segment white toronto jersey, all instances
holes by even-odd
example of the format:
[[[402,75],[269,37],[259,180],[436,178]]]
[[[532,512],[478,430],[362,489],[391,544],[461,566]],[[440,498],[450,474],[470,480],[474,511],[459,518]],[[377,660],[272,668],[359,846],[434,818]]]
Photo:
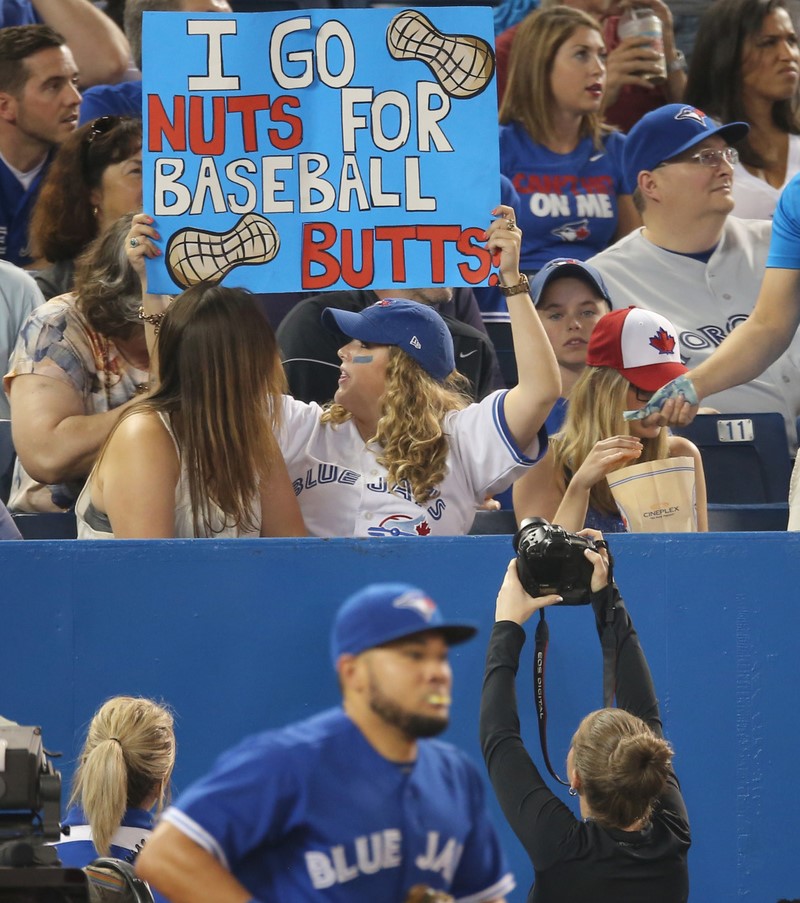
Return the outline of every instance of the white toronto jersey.
[[[660,248],[644,237],[641,229],[629,234],[588,261],[600,271],[608,287],[614,310],[632,305],[652,310],[668,318],[678,330],[682,362],[693,370],[713,353],[733,328],[745,321],[753,309],[761,286],[770,240],[771,222],[762,220],[744,220],[728,215],[719,243],[707,263]],[[780,412],[785,419],[787,435],[792,451],[797,447],[796,419],[800,412],[800,336],[798,332],[787,350],[760,376],[749,382],[709,396],[703,400],[703,405],[728,413]]]

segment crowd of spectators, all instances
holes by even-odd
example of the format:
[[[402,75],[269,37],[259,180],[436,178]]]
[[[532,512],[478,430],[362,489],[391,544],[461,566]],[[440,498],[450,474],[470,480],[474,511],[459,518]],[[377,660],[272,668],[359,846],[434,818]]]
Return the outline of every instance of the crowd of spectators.
[[[554,487],[540,480],[556,447],[574,449],[559,459],[561,493],[583,479],[593,443],[639,444],[615,402],[603,427],[587,432],[569,401],[583,379],[592,328],[610,311],[635,306],[666,318],[683,363],[690,369],[709,359],[722,340],[752,312],[765,268],[775,200],[792,176],[799,128],[795,106],[800,64],[794,25],[782,0],[715,0],[699,24],[694,64],[690,46],[681,47],[671,5],[655,0],[635,4],[658,20],[664,41],[618,36],[630,3],[504,4],[496,37],[502,203],[486,233],[487,246],[501,257],[500,285],[476,290],[430,287],[324,293],[298,302],[285,317],[269,316],[269,294],[259,302],[278,332],[260,330],[265,374],[263,407],[248,417],[238,386],[248,370],[243,351],[239,372],[225,360],[222,334],[234,327],[217,323],[218,380],[230,380],[226,396],[193,385],[174,360],[156,359],[156,331],[165,315],[170,354],[187,355],[198,339],[176,311],[220,305],[219,295],[187,295],[171,315],[141,289],[141,259],[157,252],[154,227],[142,205],[141,52],[144,11],[230,12],[228,0],[127,0],[106,10],[88,0],[71,0],[69,23],[56,3],[6,1],[0,33],[0,291],[4,303],[0,335],[6,394],[0,414],[10,415],[17,458],[8,508],[16,513],[70,511],[86,483],[79,510],[82,536],[282,535],[363,536],[468,533],[477,509],[510,504],[509,488],[524,474],[517,514],[555,516]],[[780,411],[794,454],[800,395],[795,342],[759,376],[707,399],[707,411]],[[516,376],[501,368],[485,323],[505,319]],[[124,478],[140,442],[159,448],[158,462],[141,481]],[[679,446],[697,460],[698,500],[704,496],[701,461],[691,443],[664,436],[655,456]],[[601,476],[590,492],[606,516],[619,523]],[[431,337],[423,354],[407,339],[409,324]],[[255,303],[238,294],[228,299],[247,319],[256,313]],[[636,460],[634,453],[604,459],[603,472]],[[157,370],[176,374],[169,390],[159,385]],[[228,419],[237,426],[202,435]],[[143,504],[163,490],[164,505]],[[570,431],[586,446],[578,457]]]

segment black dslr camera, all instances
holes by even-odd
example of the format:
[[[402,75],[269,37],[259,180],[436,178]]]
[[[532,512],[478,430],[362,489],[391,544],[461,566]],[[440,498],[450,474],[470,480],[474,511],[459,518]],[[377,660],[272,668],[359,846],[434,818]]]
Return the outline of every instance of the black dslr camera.
[[[596,550],[596,545],[592,540],[566,531],[558,525],[552,525],[543,518],[533,517],[523,520],[512,542],[517,555],[517,571],[523,587],[529,595],[535,597],[553,594],[560,595],[566,605],[590,604],[591,582],[594,565],[583,555],[586,549]]]

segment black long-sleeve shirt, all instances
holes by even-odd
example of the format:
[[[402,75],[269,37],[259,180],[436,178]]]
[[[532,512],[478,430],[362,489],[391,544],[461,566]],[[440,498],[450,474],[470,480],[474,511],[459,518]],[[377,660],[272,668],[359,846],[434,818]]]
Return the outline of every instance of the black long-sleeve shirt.
[[[665,790],[655,805],[651,823],[639,832],[605,828],[590,819],[582,821],[550,791],[525,748],[520,735],[515,686],[520,654],[526,638],[525,631],[513,621],[496,622],[488,648],[481,706],[480,729],[483,752],[494,789],[508,821],[527,852],[534,866],[535,880],[527,903],[681,903],[688,898],[687,852],[690,844],[688,817],[677,779],[671,772]],[[615,609],[614,632],[616,639],[616,693],[618,706],[642,718],[660,737],[662,732],[657,701],[648,665],[627,611],[614,586]]]

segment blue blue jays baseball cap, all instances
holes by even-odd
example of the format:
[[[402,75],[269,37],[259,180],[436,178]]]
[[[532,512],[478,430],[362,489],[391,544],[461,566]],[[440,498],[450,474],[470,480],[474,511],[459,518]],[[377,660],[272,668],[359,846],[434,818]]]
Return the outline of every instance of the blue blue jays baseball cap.
[[[623,155],[623,168],[628,184],[629,193],[635,190],[639,173],[643,171],[652,171],[657,166],[710,137],[717,135],[729,142],[735,143],[743,139],[749,131],[749,125],[743,121],[719,125],[699,109],[685,104],[668,104],[646,113],[631,129],[624,144]]]
[[[531,289],[530,293],[535,306],[538,306],[542,294],[548,285],[559,278],[570,277],[579,279],[585,283],[612,307],[610,295],[602,276],[596,268],[586,262],[571,258],[556,258],[551,260],[540,269],[531,283]]]
[[[334,332],[336,327],[347,336],[365,342],[397,346],[416,360],[425,371],[438,381],[443,381],[456,368],[452,336],[441,316],[431,307],[412,300],[385,298],[359,312],[346,311],[327,307],[322,314],[322,324]]]
[[[334,667],[342,654],[357,655],[369,649],[426,631],[434,630],[442,634],[449,646],[470,640],[478,632],[474,624],[446,622],[436,603],[421,589],[405,583],[378,583],[368,585],[347,599],[339,609],[336,615],[331,636],[331,654]]]

